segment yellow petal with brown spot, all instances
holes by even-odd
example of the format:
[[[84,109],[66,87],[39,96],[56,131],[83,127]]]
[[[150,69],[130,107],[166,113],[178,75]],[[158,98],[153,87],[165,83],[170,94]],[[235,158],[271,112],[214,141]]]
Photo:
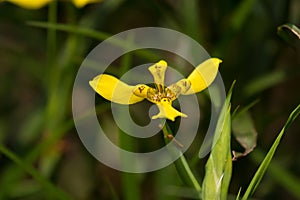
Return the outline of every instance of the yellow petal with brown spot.
[[[90,86],[100,95],[106,99],[115,103],[124,104],[133,104],[143,100],[144,98],[145,97],[137,96],[133,93],[137,86],[131,86],[121,81],[113,76],[105,74],[101,74],[94,78],[93,80],[89,81]]]

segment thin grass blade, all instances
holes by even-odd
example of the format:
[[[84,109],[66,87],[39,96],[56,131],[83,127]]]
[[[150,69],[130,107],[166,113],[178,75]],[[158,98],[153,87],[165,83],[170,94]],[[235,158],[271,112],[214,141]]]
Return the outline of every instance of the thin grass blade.
[[[283,135],[289,126],[293,123],[300,113],[300,103],[296,108],[290,115],[286,123],[283,127],[269,151],[262,162],[255,174],[246,191],[242,199],[242,200],[246,200],[252,196],[256,190],[271,161],[278,146],[280,142]]]

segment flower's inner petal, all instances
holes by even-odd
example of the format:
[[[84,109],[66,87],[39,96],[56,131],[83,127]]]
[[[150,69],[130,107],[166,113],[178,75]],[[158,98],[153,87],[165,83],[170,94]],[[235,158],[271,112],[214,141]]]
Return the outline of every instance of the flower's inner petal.
[[[124,104],[133,104],[143,100],[145,98],[142,96],[137,96],[134,94],[134,90],[135,90],[137,86],[131,86],[110,75],[105,74],[101,74],[93,79],[93,80],[89,82],[90,86],[100,95],[106,99],[115,103]]]
[[[181,91],[181,94],[185,95],[192,94],[199,92],[205,89],[212,83],[215,78],[217,74],[219,65],[222,61],[220,59],[216,58],[210,58],[202,63],[196,67],[194,71],[191,73],[187,79],[190,83],[190,88],[186,91]]]
[[[180,80],[176,83],[171,85],[166,88],[166,91],[168,91],[168,93],[173,94],[172,96],[172,100],[175,100],[179,95],[183,93],[183,94],[187,92],[190,88],[191,86],[191,82],[187,79],[182,79]]]
[[[154,79],[154,82],[159,92],[162,93],[164,89],[164,82],[165,72],[167,67],[167,63],[164,61],[162,60],[157,63],[153,65],[148,68],[152,75]]]
[[[159,113],[156,115],[152,116],[152,119],[162,118],[166,118],[172,121],[174,121],[176,117],[180,116],[183,117],[188,117],[185,114],[178,111],[174,108],[172,106],[172,102],[167,98],[163,98],[160,103],[157,103],[157,105],[159,109]]]

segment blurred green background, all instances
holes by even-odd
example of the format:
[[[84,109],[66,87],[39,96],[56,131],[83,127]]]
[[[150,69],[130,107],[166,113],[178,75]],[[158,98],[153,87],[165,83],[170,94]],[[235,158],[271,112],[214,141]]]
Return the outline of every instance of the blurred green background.
[[[278,27],[286,23],[291,23],[300,26],[300,0],[245,0],[213,1],[191,0],[187,1],[155,0],[107,0],[100,3],[88,5],[79,9],[67,1],[54,2],[38,10],[27,10],[6,2],[0,4],[0,92],[1,96],[0,113],[0,141],[1,145],[0,164],[0,199],[87,199],[188,199],[191,192],[181,181],[173,165],[167,167],[158,171],[144,174],[130,174],[119,172],[100,163],[87,152],[80,140],[74,127],[71,108],[71,97],[73,84],[77,71],[85,57],[99,42],[112,35],[132,28],[150,26],[165,27],[180,31],[198,41],[214,57],[220,57],[223,61],[220,71],[227,90],[233,81],[237,81],[233,94],[232,103],[233,108],[249,105],[253,101],[259,100],[250,110],[258,134],[257,147],[250,155],[239,159],[233,163],[233,175],[229,189],[231,195],[236,195],[240,187],[246,189],[257,167],[286,120],[288,115],[300,101],[299,85],[300,73],[300,52],[299,44],[285,42],[277,33]],[[300,134],[300,125],[299,120],[289,130],[282,141],[267,173],[255,194],[255,199],[300,199],[300,156],[299,152]],[[190,148],[186,155],[193,171],[200,181],[203,177],[205,159],[197,160],[198,146],[194,143],[194,148]],[[131,61],[122,58],[115,64],[121,66],[138,64],[157,61],[139,57],[135,55]],[[104,114],[109,111],[106,100],[98,99],[100,113]],[[121,143],[129,148],[132,143],[130,138],[123,137]],[[208,105],[207,99],[203,98],[202,107]],[[241,149],[234,140],[232,148]],[[151,150],[151,145],[145,144],[145,150]],[[47,23],[52,23],[52,29],[47,29]],[[202,135],[195,143],[201,144]]]

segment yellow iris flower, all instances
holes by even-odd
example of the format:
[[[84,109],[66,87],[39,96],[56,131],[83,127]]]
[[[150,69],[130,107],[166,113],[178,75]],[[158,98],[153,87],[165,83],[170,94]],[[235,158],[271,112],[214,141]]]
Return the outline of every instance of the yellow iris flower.
[[[154,79],[155,89],[144,84],[140,84],[133,86],[129,85],[110,75],[105,74],[101,74],[95,77],[93,80],[89,81],[90,86],[99,94],[106,99],[115,103],[122,104],[133,104],[141,101],[145,99],[157,105],[159,109],[159,114],[152,116],[152,119],[165,118],[174,121],[177,116],[186,117],[188,116],[172,107],[172,102],[180,95],[187,95],[199,92],[207,88],[214,80],[217,74],[219,65],[222,61],[217,58],[211,58],[198,65],[186,79],[182,79],[175,83],[167,87],[164,86],[164,80],[167,63],[162,60],[148,68]]]
[[[3,1],[5,1],[13,3],[21,7],[28,9],[39,9],[41,8],[52,1],[54,0],[0,0],[0,2]],[[85,6],[86,4],[99,2],[103,0],[70,0],[76,7],[80,8]]]

